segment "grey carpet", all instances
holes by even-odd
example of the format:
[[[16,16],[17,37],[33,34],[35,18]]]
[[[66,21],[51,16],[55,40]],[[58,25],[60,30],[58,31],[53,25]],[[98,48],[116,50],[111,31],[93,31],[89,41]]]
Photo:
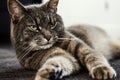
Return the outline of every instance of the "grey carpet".
[[[34,80],[34,78],[36,71],[31,70],[27,70],[21,67],[15,56],[15,53],[13,49],[7,45],[6,47],[6,45],[2,45],[1,47],[0,45],[0,80]],[[65,78],[65,80],[92,80],[89,76],[87,71],[82,71],[78,74],[69,76],[70,77]],[[114,67],[117,72],[117,77],[113,80],[120,80],[120,60],[115,60],[110,62],[113,67]]]

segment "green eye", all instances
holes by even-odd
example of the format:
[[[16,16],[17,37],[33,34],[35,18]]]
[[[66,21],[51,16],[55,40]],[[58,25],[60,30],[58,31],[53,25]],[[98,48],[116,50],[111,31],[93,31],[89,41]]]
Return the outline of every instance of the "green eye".
[[[27,28],[32,31],[37,31],[37,27],[31,25]]]

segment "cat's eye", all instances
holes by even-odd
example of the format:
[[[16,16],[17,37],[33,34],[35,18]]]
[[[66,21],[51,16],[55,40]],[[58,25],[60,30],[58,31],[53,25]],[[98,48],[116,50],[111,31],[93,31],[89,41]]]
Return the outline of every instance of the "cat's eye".
[[[51,26],[51,29],[54,29],[57,25],[59,23],[56,22],[54,26]]]
[[[32,31],[38,32],[37,27],[32,25],[31,25],[27,27],[29,28],[28,29]]]

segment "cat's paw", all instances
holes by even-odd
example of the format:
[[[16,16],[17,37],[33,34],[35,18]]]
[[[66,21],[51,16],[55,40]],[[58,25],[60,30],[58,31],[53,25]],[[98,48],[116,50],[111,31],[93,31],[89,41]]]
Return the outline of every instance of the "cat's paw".
[[[43,69],[45,70],[38,71],[36,75],[35,80],[49,80],[49,76],[48,71],[47,69]]]
[[[49,80],[49,79],[53,80],[57,80],[63,78],[62,75],[62,70],[61,69],[57,70],[56,70],[53,68],[45,68],[47,69],[39,70],[36,75],[35,80]]]
[[[46,78],[41,77],[43,76],[37,75],[36,74],[35,80],[50,80]]]
[[[91,75],[93,79],[103,80],[110,79],[114,79],[112,78],[116,77],[116,73],[114,69],[112,67],[108,66],[103,66],[99,67],[93,67],[95,68],[91,69],[90,74]]]

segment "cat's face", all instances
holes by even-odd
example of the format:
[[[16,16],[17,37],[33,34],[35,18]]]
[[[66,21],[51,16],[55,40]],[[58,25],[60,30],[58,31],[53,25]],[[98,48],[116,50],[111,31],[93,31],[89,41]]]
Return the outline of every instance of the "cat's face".
[[[9,10],[15,30],[14,32],[16,32],[15,35],[16,40],[22,44],[22,45],[29,44],[27,45],[34,48],[34,50],[45,49],[47,49],[53,46],[56,42],[59,37],[61,37],[62,33],[63,33],[64,29],[63,23],[61,17],[57,14],[56,13],[57,8],[58,0],[51,0],[47,3],[41,6],[37,5],[23,7],[18,1],[14,0],[10,0],[9,3]]]

